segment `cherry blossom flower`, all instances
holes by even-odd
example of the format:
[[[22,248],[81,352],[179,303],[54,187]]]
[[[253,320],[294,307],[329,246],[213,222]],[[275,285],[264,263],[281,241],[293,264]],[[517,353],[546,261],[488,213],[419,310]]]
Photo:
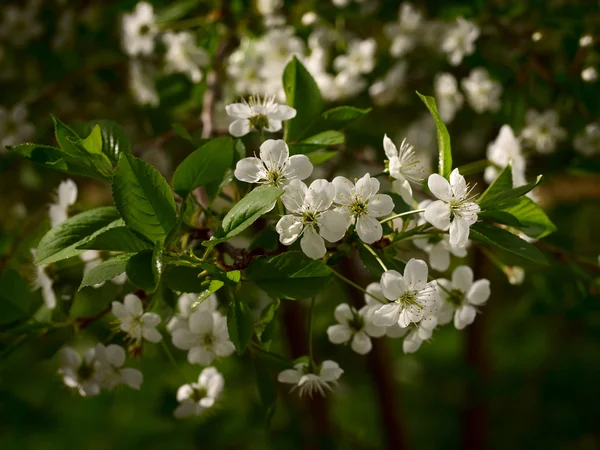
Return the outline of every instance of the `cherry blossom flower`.
[[[158,32],[158,28],[155,22],[155,17],[152,5],[146,2],[139,2],[132,13],[124,14],[122,22],[122,44],[125,51],[129,56],[145,55],[149,55],[153,53],[155,44],[154,39]]]
[[[111,390],[115,387],[121,384],[125,384],[132,388],[139,390],[143,379],[142,373],[138,369],[126,368],[123,367],[126,359],[126,353],[122,346],[112,344],[107,346],[100,344],[96,344],[95,349],[95,356],[96,376],[100,382],[101,387]]]
[[[58,372],[67,387],[77,390],[81,396],[88,396],[99,395],[101,388],[100,383],[96,373],[95,360],[95,349],[92,348],[85,352],[83,358],[79,354],[76,350],[69,346],[65,346],[60,350],[61,367]]]
[[[44,27],[38,17],[40,3],[34,0],[17,2],[19,6],[5,3],[2,9],[3,19],[0,25],[0,37],[4,42],[8,41],[18,47],[22,47],[30,41],[40,36],[44,32]]]
[[[327,390],[332,390],[332,384],[336,384],[338,380],[344,372],[335,361],[327,360],[318,367],[311,371],[308,364],[303,362],[295,365],[293,369],[288,369],[279,373],[278,377],[278,381],[283,383],[296,385],[291,390],[298,389],[300,397],[306,394],[312,397],[313,392],[317,392],[324,396]]]
[[[218,304],[216,295],[212,294],[202,302],[198,302],[199,295],[194,293],[185,293],[180,296],[177,301],[177,314],[170,319],[167,325],[167,330],[172,334],[176,329],[188,327],[189,318],[193,311],[203,311],[209,314],[217,311]]]
[[[397,98],[399,93],[403,87],[406,75],[407,64],[403,61],[395,64],[390,68],[383,78],[377,79],[369,88],[369,94],[374,104],[378,106],[386,106],[393,103]]]
[[[437,290],[438,294],[445,302],[445,314],[441,314],[439,320],[441,324],[449,322],[453,316],[456,329],[461,330],[474,321],[477,311],[476,307],[484,304],[488,299],[490,295],[490,282],[486,279],[481,279],[473,282],[474,275],[470,267],[466,266],[459,266],[452,272],[452,280],[442,279],[437,279]]]
[[[150,312],[144,312],[141,300],[135,294],[129,294],[124,297],[124,302],[122,303],[116,301],[112,302],[112,312],[120,323],[119,328],[129,336],[137,347],[141,345],[142,339],[155,343],[159,342],[162,338],[161,334],[156,330],[156,326],[160,323],[161,319],[158,314]]]
[[[470,189],[463,176],[459,174],[458,169],[454,169],[450,176],[450,182],[443,177],[437,174],[430,175],[428,182],[429,189],[438,199],[427,206],[424,212],[425,220],[442,231],[449,230],[450,246],[459,247],[465,246],[469,235],[469,229],[477,220],[477,214],[480,210],[479,205],[473,201]]]
[[[229,337],[226,318],[218,312],[209,313],[202,310],[197,310],[190,314],[187,328],[176,328],[172,334],[173,343],[176,347],[184,350],[188,350],[188,361],[193,364],[208,366],[214,361],[215,357],[226,357],[231,355],[236,350]]]
[[[418,350],[423,342],[430,339],[434,330],[438,324],[438,320],[436,316],[431,314],[426,316],[417,324],[413,324],[405,329],[406,334],[403,341],[403,349],[404,353],[413,353]]]
[[[363,242],[370,244],[381,239],[383,232],[382,227],[377,218],[387,216],[392,212],[394,205],[392,198],[388,195],[384,194],[378,194],[380,183],[376,178],[371,178],[367,172],[355,185],[349,180],[344,177],[339,176],[333,179],[333,183],[336,192],[335,203],[341,206],[335,209],[344,217],[348,228],[351,224],[355,224],[357,233]]]
[[[392,41],[390,48],[390,54],[395,57],[402,57],[416,46],[417,41],[419,37],[419,32],[423,24],[421,12],[414,8],[412,4],[405,2],[400,5],[398,23],[392,23],[384,25],[384,32]]]
[[[522,154],[520,144],[509,125],[503,125],[496,140],[488,146],[487,153],[487,159],[493,163],[493,165],[488,166],[484,173],[484,178],[486,182],[491,184],[499,174],[499,168],[505,168],[510,162],[512,170],[513,187],[521,186],[526,184],[525,171],[526,161]]]
[[[441,73],[435,76],[434,86],[436,101],[440,115],[440,116],[445,123],[450,123],[455,118],[456,112],[462,108],[464,101],[464,97],[458,89],[458,84],[456,79],[451,73]]]
[[[289,156],[289,150],[287,144],[282,140],[267,140],[260,146],[260,158],[254,157],[250,157],[242,159],[236,164],[234,175],[238,180],[249,183],[258,183],[281,187],[283,187],[293,180],[303,180],[309,177],[313,170],[313,166],[306,155],[297,155]]]
[[[328,327],[327,332],[330,342],[337,344],[342,344],[349,343],[352,350],[359,354],[363,355],[369,352],[372,348],[371,337],[379,337],[385,334],[385,329],[377,326],[366,320],[365,315],[370,307],[366,305],[358,311],[353,307],[344,303],[337,306],[334,313],[335,318],[340,323]]]
[[[285,192],[281,198],[284,205],[290,213],[283,216],[276,225],[276,230],[280,236],[280,242],[285,245],[290,245],[302,236],[300,243],[302,251],[309,257],[313,259],[320,259],[326,254],[324,239],[330,242],[335,242],[342,239],[347,229],[347,219],[339,212],[330,210],[336,195],[336,189],[334,185],[326,180],[320,179],[312,182],[309,188],[300,180],[294,180],[284,188]]]
[[[360,310],[365,322],[369,328],[369,337],[380,337],[384,335],[390,338],[398,338],[406,334],[406,328],[400,327],[398,323],[396,323],[390,326],[381,326],[375,324],[375,313],[386,301],[380,282],[372,282],[366,288],[366,293],[364,294],[365,306]]]
[[[235,120],[229,125],[229,133],[236,137],[240,137],[249,133],[253,128],[270,132],[279,132],[282,128],[282,121],[289,120],[296,116],[296,111],[294,108],[281,104],[275,102],[275,97],[265,97],[262,99],[258,96],[251,96],[247,102],[230,104],[226,106],[226,111],[229,116]]]
[[[480,31],[476,24],[461,17],[458,17],[455,25],[449,28],[443,41],[441,48],[443,52],[447,54],[449,63],[454,66],[458,66],[462,61],[465,56],[472,54],[475,50],[475,42],[480,35]]]
[[[461,82],[463,88],[465,92],[470,105],[476,112],[480,114],[486,111],[496,111],[501,107],[500,98],[502,91],[502,86],[497,82],[491,79],[487,70],[480,67],[472,70],[467,78],[464,78]]]
[[[172,32],[168,32],[163,35],[163,40],[168,48],[165,56],[167,73],[183,73],[187,75],[193,83],[199,83],[202,78],[202,71],[199,69],[209,64],[210,60],[208,53],[203,48],[198,46],[192,33],[185,31],[176,33]]]
[[[207,409],[213,406],[223,390],[224,384],[224,379],[221,373],[217,371],[214,367],[206,367],[201,372],[197,383],[186,384],[181,386],[177,392],[177,399],[180,404],[177,407],[174,412],[174,416],[180,419],[192,416],[199,416]]]
[[[373,71],[375,64],[375,54],[377,45],[375,39],[371,38],[363,40],[353,40],[349,43],[347,53],[346,55],[341,55],[335,58],[333,63],[334,69],[338,72],[345,72],[355,74],[367,74]]]
[[[388,159],[389,165],[388,169],[391,177],[395,179],[392,185],[395,192],[400,195],[405,203],[412,206],[413,200],[413,195],[410,183],[419,183],[422,181],[423,169],[414,151],[414,147],[405,139],[402,140],[399,151],[388,136],[384,134],[383,145],[385,153]]]
[[[33,138],[35,131],[34,125],[27,121],[28,112],[26,104],[20,103],[9,109],[0,106],[0,154],[5,153],[5,146],[13,146]]]
[[[587,125],[584,130],[575,137],[573,145],[576,151],[585,156],[592,156],[600,152],[600,124],[595,122]]]
[[[521,137],[525,145],[532,147],[541,154],[548,154],[554,152],[559,141],[565,139],[567,135],[566,130],[559,126],[559,117],[556,111],[550,110],[539,113],[534,110],[528,110],[525,116],[525,121],[526,125],[521,132]]]
[[[129,86],[135,100],[142,105],[148,105],[155,107],[159,105],[160,101],[152,75],[153,69],[148,65],[136,60],[134,60],[129,62]]]
[[[397,324],[404,329],[411,323],[417,323],[434,310],[437,299],[435,288],[435,283],[427,281],[428,269],[424,261],[412,258],[407,264],[403,275],[394,270],[389,270],[383,273],[381,280],[382,292],[389,303],[381,306],[374,312],[374,324],[380,326],[390,326]]]

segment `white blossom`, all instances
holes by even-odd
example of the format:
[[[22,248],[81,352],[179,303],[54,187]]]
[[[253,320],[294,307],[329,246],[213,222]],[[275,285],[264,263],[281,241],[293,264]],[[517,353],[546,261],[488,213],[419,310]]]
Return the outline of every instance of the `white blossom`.
[[[584,130],[575,137],[573,144],[576,151],[585,156],[591,157],[596,154],[600,153],[600,124],[595,122],[587,125]]]
[[[435,76],[434,88],[436,100],[439,112],[442,119],[445,123],[451,123],[457,113],[462,107],[464,102],[464,98],[462,94],[458,89],[458,84],[456,79],[451,73],[441,73]]]
[[[466,266],[459,266],[452,272],[452,280],[442,279],[437,279],[437,291],[441,299],[445,301],[445,309],[450,312],[444,318],[440,317],[440,323],[448,323],[453,316],[456,329],[462,330],[474,321],[477,311],[477,307],[483,305],[488,299],[490,295],[490,282],[486,279],[481,279],[473,282],[474,275],[470,267]]]
[[[125,51],[129,56],[148,55],[153,53],[155,44],[154,40],[158,32],[158,28],[155,22],[155,17],[153,8],[151,4],[142,1],[137,3],[136,7],[132,13],[124,14],[122,21],[122,44]]]
[[[167,330],[172,334],[177,328],[186,328],[188,325],[188,320],[193,311],[203,311],[209,314],[217,311],[218,304],[216,295],[212,294],[202,302],[198,302],[199,295],[194,293],[185,293],[180,296],[177,301],[177,314],[170,319],[167,325]]]
[[[175,329],[172,334],[173,343],[176,347],[184,350],[188,350],[187,358],[190,363],[208,366],[214,361],[215,357],[226,357],[231,355],[236,350],[229,337],[226,318],[218,312],[208,312],[201,309],[191,313],[189,317],[187,327],[183,327]]]
[[[556,111],[550,110],[540,113],[534,110],[528,110],[525,116],[525,126],[521,132],[521,137],[525,145],[535,148],[539,153],[546,154],[554,152],[558,141],[565,139],[567,135],[566,130],[559,126],[559,117]]]
[[[24,142],[33,138],[35,131],[34,125],[26,121],[28,114],[27,108],[25,104],[20,103],[8,110],[0,105],[0,154],[5,153],[5,146],[13,146]]]
[[[596,68],[592,66],[588,66],[581,71],[581,79],[587,83],[592,83],[598,80],[598,72]]]
[[[579,44],[582,47],[589,47],[593,45],[594,41],[594,37],[590,34],[585,34],[580,37]]]
[[[42,297],[47,308],[50,309],[54,309],[56,306],[56,295],[53,289],[53,279],[47,274],[46,270],[49,265],[35,265],[35,271],[36,275],[33,284],[33,290],[41,289]],[[31,249],[31,253],[34,259],[36,255],[36,249]]]
[[[174,412],[174,416],[180,419],[192,416],[199,416],[207,409],[213,406],[223,390],[224,384],[224,379],[221,373],[217,371],[214,367],[206,367],[201,372],[197,383],[193,383],[182,385],[177,392],[177,399],[179,403]]]
[[[83,358],[71,347],[66,346],[60,350],[61,367],[58,372],[66,386],[73,389],[77,389],[81,396],[91,396],[99,394],[101,389],[95,366],[95,348],[92,348],[85,352]]]
[[[338,72],[346,72],[352,74],[367,74],[373,71],[375,64],[376,41],[372,38],[364,40],[354,40],[349,43],[348,47],[347,54],[336,57],[333,63],[334,69]]]
[[[450,182],[443,177],[437,174],[430,175],[428,182],[429,189],[438,199],[427,206],[424,212],[425,220],[442,231],[449,230],[450,245],[457,247],[465,246],[469,235],[469,228],[477,221],[477,214],[480,210],[479,205],[473,201],[470,189],[463,176],[459,174],[458,169],[454,169],[450,176]]]
[[[472,54],[475,50],[475,42],[480,35],[480,31],[476,24],[461,17],[458,17],[455,25],[449,28],[443,40],[441,48],[443,52],[447,54],[449,63],[454,66],[458,66],[462,61],[465,56]]]
[[[22,1],[17,3],[23,6],[20,9],[17,5],[3,4],[3,19],[0,25],[0,37],[4,40],[8,41],[18,47],[22,47],[30,41],[40,36],[43,32],[43,26],[37,16],[39,9],[36,1],[30,1],[26,2]]]
[[[487,159],[494,164],[487,167],[484,173],[484,178],[487,183],[491,184],[498,176],[501,169],[505,167],[510,163],[512,168],[512,173],[513,187],[521,186],[526,184],[525,172],[526,162],[521,150],[521,146],[512,129],[509,125],[503,125],[495,141],[489,144],[487,150]]]
[[[120,323],[119,328],[128,335],[137,346],[141,345],[142,339],[155,343],[159,342],[162,338],[161,334],[156,330],[156,326],[160,323],[161,319],[158,314],[150,312],[144,312],[141,300],[135,294],[129,294],[125,296],[123,303],[112,301],[112,312]]]
[[[284,205],[291,214],[284,215],[277,223],[276,230],[279,234],[280,242],[285,245],[290,245],[302,236],[300,243],[302,251],[309,257],[313,259],[320,259],[326,254],[325,239],[330,242],[335,242],[343,238],[347,228],[347,223],[345,217],[337,211],[329,210],[333,203],[336,193],[336,189],[334,185],[326,180],[320,179],[312,182],[310,187],[298,180],[293,180],[284,188],[285,192],[281,198]]]
[[[279,373],[278,377],[278,381],[283,383],[296,385],[291,390],[298,389],[300,397],[306,394],[312,397],[313,392],[317,392],[324,396],[327,390],[332,390],[332,385],[336,384],[338,380],[344,372],[335,361],[327,360],[312,371],[307,363],[299,363],[294,366],[294,369],[288,369]]]
[[[73,180],[69,179],[61,182],[56,191],[56,198],[55,203],[51,204],[49,208],[49,215],[51,223],[51,227],[55,227],[67,220],[69,207],[76,203],[78,192],[77,186]]]
[[[260,147],[260,158],[254,157],[250,157],[242,159],[236,164],[234,174],[237,179],[244,182],[265,184],[275,186],[282,187],[294,180],[299,181],[307,178],[312,174],[313,166],[306,155],[297,155],[289,156],[289,150],[287,144],[282,140],[266,140]]]
[[[269,16],[275,14],[283,5],[283,0],[257,0],[256,5],[258,11],[261,15],[265,16]]]
[[[328,101],[341,101],[355,96],[364,90],[368,83],[357,73],[347,71],[343,71],[334,76],[324,72],[313,74],[316,82],[320,89],[324,99]]]
[[[100,382],[101,387],[108,389],[112,389],[121,384],[125,384],[135,389],[139,390],[143,379],[142,373],[138,370],[130,368],[123,368],[126,358],[126,353],[122,346],[112,344],[107,346],[100,344],[96,344],[95,349],[95,355],[96,375]]]
[[[418,323],[426,316],[432,314],[436,304],[437,296],[434,282],[428,282],[428,267],[423,260],[409,259],[403,275],[394,270],[389,270],[383,273],[381,280],[382,291],[389,303],[379,307],[374,313],[374,324],[380,326],[390,326],[397,324],[404,329],[411,323]]]
[[[282,128],[282,121],[289,120],[296,116],[296,110],[289,106],[276,103],[274,97],[265,97],[261,100],[260,96],[251,96],[248,102],[230,104],[226,106],[226,113],[235,120],[229,125],[229,132],[235,137],[240,137],[249,133],[253,128],[270,132],[279,132]]]
[[[400,195],[405,203],[412,206],[413,200],[413,193],[410,183],[421,183],[424,170],[415,153],[414,148],[405,138],[402,142],[399,151],[390,138],[385,135],[383,141],[383,145],[385,153],[388,159],[388,169],[391,177],[395,179],[392,185],[394,191]]]
[[[369,336],[374,337],[380,337],[384,335],[390,338],[398,338],[403,336],[406,332],[406,328],[403,328],[397,323],[390,326],[375,325],[375,313],[382,305],[387,303],[380,282],[372,282],[366,288],[366,292],[364,295],[365,307],[361,308],[362,314],[366,325],[369,329]]]
[[[413,243],[419,248],[429,254],[429,263],[432,268],[440,272],[446,271],[450,265],[450,256],[451,254],[462,259],[467,256],[467,246],[454,246],[450,245],[450,237],[446,234],[432,238],[418,238],[413,240]]]
[[[336,306],[334,315],[339,324],[333,325],[328,327],[327,332],[330,342],[337,344],[344,344],[349,343],[352,350],[359,354],[363,355],[369,352],[372,348],[371,337],[379,337],[385,334],[385,329],[376,326],[365,318],[365,314],[369,311],[370,307],[366,305],[359,310],[345,303]]]
[[[374,104],[382,107],[393,103],[397,99],[398,95],[404,84],[406,73],[406,63],[402,61],[393,65],[388,71],[383,78],[377,79],[369,88],[369,94]]]
[[[479,67],[471,71],[468,78],[464,78],[461,82],[463,88],[466,94],[468,102],[475,111],[480,114],[486,111],[497,111],[500,107],[500,98],[502,91],[502,86],[496,81],[490,79],[488,71],[484,68]]]
[[[392,211],[394,207],[393,199],[387,194],[378,194],[380,184],[378,180],[367,173],[361,179],[356,181],[356,185],[346,178],[339,176],[333,179],[336,193],[335,202],[339,207],[335,209],[342,215],[348,227],[353,224],[360,239],[368,245],[382,239],[383,229],[377,218],[388,216]]]
[[[413,353],[418,350],[423,342],[430,339],[434,330],[438,324],[438,318],[434,315],[428,315],[421,320],[418,324],[413,324],[405,329],[406,334],[403,341],[403,349],[404,353]]]
[[[166,63],[166,71],[169,73],[183,73],[187,75],[193,83],[199,83],[202,78],[202,72],[200,68],[208,65],[210,61],[209,56],[205,49],[197,45],[194,35],[190,32],[183,31],[178,33],[168,32],[163,35],[163,39],[166,45],[167,49],[165,57]]]
[[[410,3],[405,2],[400,5],[398,23],[392,23],[384,25],[384,32],[392,41],[390,48],[390,54],[395,57],[401,57],[414,48],[419,37],[419,33],[423,26],[422,19],[422,13],[418,10]]]
[[[134,97],[137,102],[142,105],[149,105],[155,107],[159,105],[160,101],[152,75],[152,69],[148,66],[136,60],[132,60],[129,64],[129,86]]]

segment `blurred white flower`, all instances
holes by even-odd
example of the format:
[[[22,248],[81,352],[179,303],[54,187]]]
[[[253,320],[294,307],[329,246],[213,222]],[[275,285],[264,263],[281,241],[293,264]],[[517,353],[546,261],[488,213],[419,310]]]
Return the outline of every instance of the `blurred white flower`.
[[[0,106],[0,154],[5,153],[5,146],[13,146],[24,142],[33,138],[35,133],[35,128],[33,124],[29,123],[26,119],[28,115],[27,106],[21,103],[16,105],[10,110]]]
[[[335,203],[339,206],[335,209],[342,215],[346,223],[346,228],[353,224],[360,239],[368,245],[382,239],[383,229],[377,218],[388,216],[392,211],[394,207],[393,199],[387,194],[378,194],[380,185],[378,180],[367,173],[354,185],[351,181],[344,177],[338,176],[332,182],[335,187]]]
[[[3,19],[0,25],[0,37],[18,47],[22,47],[30,41],[40,36],[43,31],[43,25],[38,19],[38,2],[34,1],[26,2],[22,1],[18,3],[23,7],[19,8],[17,5],[7,4],[3,5]]]
[[[373,337],[378,337],[384,334],[385,330],[368,323],[365,319],[364,315],[368,310],[368,305],[358,310],[345,303],[336,306],[334,314],[338,324],[334,325],[328,327],[327,332],[329,340],[334,344],[344,344],[349,343],[352,350],[359,354],[363,355],[369,352],[372,347],[370,331],[374,331]]]
[[[440,324],[448,323],[453,316],[456,329],[461,330],[463,329],[474,321],[477,311],[476,307],[484,304],[488,299],[490,295],[490,282],[486,279],[481,279],[474,282],[472,269],[467,266],[459,266],[452,272],[452,280],[442,279],[437,279],[437,292],[441,299],[445,301],[444,310],[445,314],[438,316]]]
[[[590,34],[584,34],[586,35],[582,35],[579,41],[579,45],[582,47],[588,47],[593,45],[594,41],[594,39],[592,35]]]
[[[208,312],[201,309],[191,313],[189,317],[187,327],[183,327],[175,329],[172,334],[173,343],[176,347],[184,350],[188,350],[187,358],[190,363],[208,366],[213,362],[215,357],[226,357],[231,355],[236,350],[229,337],[226,318],[218,312]]]
[[[509,125],[503,125],[495,141],[489,144],[487,150],[487,159],[494,164],[487,167],[484,173],[484,179],[489,185],[497,178],[501,170],[510,163],[512,166],[512,172],[513,188],[527,184],[525,175],[526,163],[521,151],[521,146],[512,129]]]
[[[336,57],[333,63],[334,69],[338,72],[346,72],[350,74],[367,74],[373,71],[375,64],[375,54],[377,46],[376,41],[372,38],[361,40],[354,40],[349,43],[347,53]]]
[[[447,31],[441,46],[441,50],[447,54],[449,63],[454,66],[458,66],[462,61],[465,56],[472,54],[475,50],[475,42],[480,35],[480,31],[476,24],[461,17],[458,17],[455,25],[451,26]]]
[[[525,271],[522,267],[518,266],[505,266],[503,269],[507,277],[510,284],[513,285],[520,285],[524,282],[525,276]]]
[[[125,51],[129,56],[148,55],[153,53],[155,44],[154,40],[158,32],[158,27],[155,22],[155,17],[153,8],[151,4],[142,1],[137,3],[136,7],[132,13],[124,14],[122,21],[122,44]]]
[[[110,390],[121,384],[125,384],[132,388],[139,390],[143,379],[142,373],[138,370],[130,368],[123,368],[126,358],[126,353],[122,346],[112,344],[107,346],[100,344],[96,344],[95,349],[95,361],[96,377],[100,382],[100,386]]]
[[[500,107],[500,97],[502,92],[502,88],[500,84],[489,77],[488,71],[484,68],[479,67],[472,70],[468,78],[464,78],[461,82],[463,88],[467,96],[467,100],[470,105],[476,112],[481,114],[486,111],[497,111]]]
[[[565,139],[567,135],[566,130],[559,126],[559,117],[556,111],[552,110],[546,110],[542,114],[532,109],[527,111],[525,118],[525,126],[521,132],[520,137],[525,145],[535,148],[539,153],[546,154],[554,152],[558,141]]]
[[[374,104],[378,106],[386,106],[393,103],[397,98],[400,91],[403,87],[406,71],[406,63],[402,61],[393,65],[383,78],[377,79],[369,88],[369,93]]]
[[[36,275],[33,284],[33,290],[41,289],[42,297],[47,308],[50,309],[54,309],[56,306],[56,295],[53,289],[53,279],[47,274],[46,270],[49,265],[36,265],[35,267]],[[31,253],[34,260],[36,255],[36,249],[31,249]]]
[[[462,247],[466,245],[469,234],[469,228],[477,221],[477,214],[480,210],[479,205],[473,201],[472,191],[462,175],[455,168],[450,175],[450,181],[437,174],[430,175],[428,182],[429,189],[439,200],[434,201],[425,208],[424,216],[427,221],[440,230],[449,230],[450,245],[456,247]]]
[[[589,66],[582,70],[581,75],[582,80],[588,83],[590,83],[595,82],[598,78],[598,72],[596,68],[591,66]]]
[[[120,323],[119,328],[129,336],[136,346],[140,346],[143,339],[153,343],[158,343],[162,338],[161,334],[156,330],[156,326],[160,323],[161,319],[158,314],[151,312],[144,312],[141,300],[135,294],[129,294],[125,296],[123,303],[112,301],[112,312]]]
[[[49,208],[49,215],[52,228],[57,226],[67,220],[69,207],[73,205],[77,200],[78,192],[77,186],[73,180],[69,179],[61,182],[56,192],[56,199],[55,203],[51,204]]]
[[[96,373],[95,360],[95,349],[92,348],[85,352],[83,358],[72,347],[66,346],[60,350],[61,367],[58,372],[66,386],[73,389],[77,389],[81,396],[92,396],[100,393],[100,384]]]
[[[167,73],[183,73],[187,75],[193,83],[199,83],[202,78],[202,72],[199,68],[207,66],[210,62],[210,58],[206,50],[198,46],[193,34],[190,32],[183,31],[177,33],[167,32],[163,35],[163,39],[166,45],[167,49],[165,57]]]
[[[322,363],[320,367],[315,368],[314,372],[310,370],[308,364],[304,363],[299,363],[294,366],[294,369],[288,369],[279,373],[278,378],[279,382],[296,385],[291,390],[298,389],[300,397],[306,394],[312,397],[313,392],[317,392],[324,396],[327,390],[332,390],[332,384],[334,385],[344,372],[335,361],[327,360]]]
[[[587,125],[584,130],[575,137],[573,145],[576,151],[585,156],[592,156],[600,152],[600,124],[595,122]]]
[[[414,239],[413,242],[417,247],[429,254],[429,263],[432,269],[442,272],[446,271],[450,265],[450,256],[451,254],[459,258],[463,258],[467,256],[467,245],[463,246],[454,246],[450,245],[450,236],[445,234],[440,236],[436,236],[432,238],[422,238]]]
[[[289,150],[287,144],[282,140],[266,140],[260,147],[260,158],[254,157],[242,158],[236,165],[234,175],[238,180],[249,183],[258,183],[281,187],[285,186],[293,180],[303,180],[309,177],[313,171],[313,167],[306,155],[297,155],[289,156]]]
[[[141,63],[140,61],[132,60],[129,64],[129,86],[136,101],[142,105],[149,105],[154,107],[158,106],[160,101],[152,75],[152,69],[147,65]]]
[[[374,324],[378,326],[392,326],[396,324],[403,328],[407,327],[410,323],[416,323],[420,321],[427,315],[433,313],[437,299],[434,282],[428,282],[428,267],[424,261],[412,258],[408,261],[403,275],[394,270],[389,270],[383,273],[381,280],[381,285],[384,297],[391,302],[379,307],[374,313]]]
[[[167,330],[172,334],[177,328],[186,328],[188,325],[188,320],[193,311],[203,311],[210,314],[217,311],[217,306],[218,304],[216,295],[212,294],[202,302],[198,302],[199,295],[194,293],[185,293],[178,298],[177,305],[177,314],[170,319],[167,325]]]
[[[341,101],[355,96],[364,90],[367,85],[366,80],[357,73],[343,71],[334,76],[324,72],[313,74],[315,80],[321,91],[323,98],[328,101]]]
[[[291,214],[284,215],[278,222],[276,226],[280,242],[285,245],[290,245],[302,236],[300,243],[301,249],[309,258],[316,259],[322,258],[326,254],[325,239],[330,242],[336,242],[344,237],[347,227],[347,222],[342,214],[330,209],[336,196],[336,189],[334,185],[326,180],[320,179],[312,182],[309,188],[300,180],[293,180],[284,188],[285,192],[281,198],[284,205]]]
[[[319,19],[319,16],[313,11],[309,11],[305,13],[304,13],[301,19],[301,23],[305,26],[309,26],[313,25],[317,23]]]
[[[283,5],[283,0],[256,0],[256,6],[259,13],[264,16],[274,15]]]
[[[458,84],[456,79],[451,73],[441,73],[435,76],[434,88],[437,105],[442,120],[446,123],[450,123],[454,118],[456,114],[462,107],[464,102],[464,98],[462,94],[458,89]]]
[[[420,35],[419,31],[423,25],[422,17],[422,13],[418,10],[410,3],[405,2],[400,5],[398,23],[389,23],[384,26],[384,32],[392,42],[390,48],[390,54],[395,57],[401,57],[414,48]]]
[[[235,137],[240,137],[246,135],[253,129],[264,130],[270,132],[279,132],[282,128],[282,121],[289,120],[296,116],[296,111],[294,108],[281,104],[275,102],[275,97],[265,97],[262,99],[258,96],[251,96],[247,102],[230,104],[226,106],[226,111],[229,117],[234,118],[229,127],[229,132]]]
[[[432,334],[438,323],[438,318],[434,315],[427,315],[417,324],[413,324],[406,328],[405,331],[406,335],[403,341],[403,349],[404,353],[413,353],[418,350],[423,342],[431,338]]]
[[[223,390],[224,384],[224,379],[221,373],[217,371],[214,367],[206,367],[201,372],[197,383],[186,384],[181,386],[177,392],[177,399],[179,403],[174,412],[174,416],[180,419],[192,416],[199,416],[204,411],[213,406]]]

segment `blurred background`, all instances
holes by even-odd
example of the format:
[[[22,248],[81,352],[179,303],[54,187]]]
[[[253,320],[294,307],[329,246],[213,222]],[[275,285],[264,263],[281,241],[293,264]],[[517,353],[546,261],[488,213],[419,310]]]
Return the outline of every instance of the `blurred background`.
[[[0,449],[123,449],[137,446],[147,448],[232,449],[374,449],[501,448],[600,449],[600,356],[600,137],[597,69],[600,62],[600,13],[597,1],[571,0],[417,2],[414,6],[385,0],[285,1],[200,0],[152,1],[148,29],[136,1],[3,0],[0,6]],[[299,399],[280,384],[275,412],[268,422],[258,396],[252,359],[232,356],[217,363],[225,378],[225,392],[217,406],[201,418],[179,421],[173,417],[176,388],[197,378],[200,369],[187,363],[184,352],[174,350],[177,367],[172,366],[160,347],[146,346],[142,358],[132,364],[145,374],[141,391],[122,389],[85,399],[66,389],[58,375],[57,350],[66,343],[80,348],[107,340],[112,325],[107,317],[76,333],[67,327],[46,333],[14,328],[14,298],[19,298],[34,313],[42,302],[40,292],[30,290],[35,275],[30,251],[49,228],[48,209],[62,175],[10,154],[4,147],[27,141],[55,145],[51,113],[70,125],[97,119],[115,120],[127,131],[134,153],[157,167],[168,180],[179,162],[194,150],[194,139],[228,134],[224,105],[254,94],[281,96],[281,71],[292,55],[299,56],[317,81],[329,106],[348,104],[373,111],[347,130],[347,143],[332,155],[324,155],[319,175],[380,173],[384,156],[381,140],[386,132],[398,145],[405,136],[434,171],[437,151],[434,123],[414,91],[435,96],[445,109],[456,166],[472,163],[472,179],[484,188],[483,169],[501,125],[510,125],[522,146],[528,180],[542,173],[546,179],[534,195],[559,230],[537,244],[550,260],[549,268],[533,267],[503,254],[490,259],[473,250],[466,260],[478,277],[491,279],[492,297],[473,325],[460,332],[450,326],[442,328],[414,354],[404,355],[401,340],[376,340],[373,351],[364,357],[328,342],[326,331],[340,298],[360,303],[363,295],[332,282],[316,302],[315,349],[318,359],[334,359],[346,370],[335,392],[324,399]],[[118,287],[110,283],[76,292],[82,272],[81,263],[56,267],[55,289],[65,317],[95,315],[113,300]],[[306,303],[288,301],[280,312],[272,351],[292,357],[306,353]],[[110,186],[98,180],[74,178],[80,193],[70,213],[112,203]],[[242,293],[250,304],[260,305],[265,296],[254,286],[244,285]],[[358,264],[347,269],[361,287],[374,280]],[[526,276],[520,286],[509,283],[507,267],[524,266]],[[356,73],[348,73],[340,54],[366,64]],[[177,48],[167,36],[189,32],[187,43]],[[457,63],[450,41],[464,50]],[[144,45],[146,35],[152,35],[150,52]],[[406,255],[418,254],[416,248],[406,248]],[[478,30],[461,25],[461,17]]]

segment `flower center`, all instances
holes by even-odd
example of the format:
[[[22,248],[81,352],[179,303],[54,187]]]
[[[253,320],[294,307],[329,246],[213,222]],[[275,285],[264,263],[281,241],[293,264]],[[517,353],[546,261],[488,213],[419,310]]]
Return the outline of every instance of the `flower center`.
[[[83,363],[78,370],[78,375],[81,380],[87,380],[91,378],[94,372],[93,368],[92,366],[85,363]]]
[[[356,200],[350,207],[352,214],[356,216],[360,216],[364,214],[367,214],[367,206],[368,202],[360,200]]]
[[[463,303],[465,296],[463,291],[459,289],[454,289],[450,291],[449,292],[446,301],[456,307],[460,306]]]
[[[359,315],[360,314],[354,313],[352,318],[348,323],[349,327],[356,331],[359,331],[363,329],[364,325],[364,319]]]
[[[405,307],[414,306],[412,305],[419,307],[417,308],[422,308],[422,306],[419,302],[417,298],[417,292],[413,291],[407,291],[407,292],[397,299],[396,302],[401,304],[401,305]]]
[[[257,129],[259,130],[264,128],[268,128],[269,124],[269,122],[268,117],[262,114],[257,114],[259,115],[252,116],[249,120],[252,126]]]
[[[269,183],[275,186],[277,186],[281,183],[284,178],[281,172],[277,170],[268,170],[267,173],[266,178]]]
[[[211,333],[204,335],[203,340],[203,342],[204,346],[209,347],[211,347],[215,341],[214,337]]]
[[[312,212],[304,212],[302,216],[304,224],[309,225],[316,224],[317,220],[317,217],[316,213]]]
[[[150,27],[148,24],[144,24],[140,26],[139,30],[139,34],[142,36],[148,35],[150,31]]]
[[[207,396],[207,392],[206,388],[202,387],[196,387],[193,392],[191,396],[192,398],[195,402],[199,402],[199,401]]]

